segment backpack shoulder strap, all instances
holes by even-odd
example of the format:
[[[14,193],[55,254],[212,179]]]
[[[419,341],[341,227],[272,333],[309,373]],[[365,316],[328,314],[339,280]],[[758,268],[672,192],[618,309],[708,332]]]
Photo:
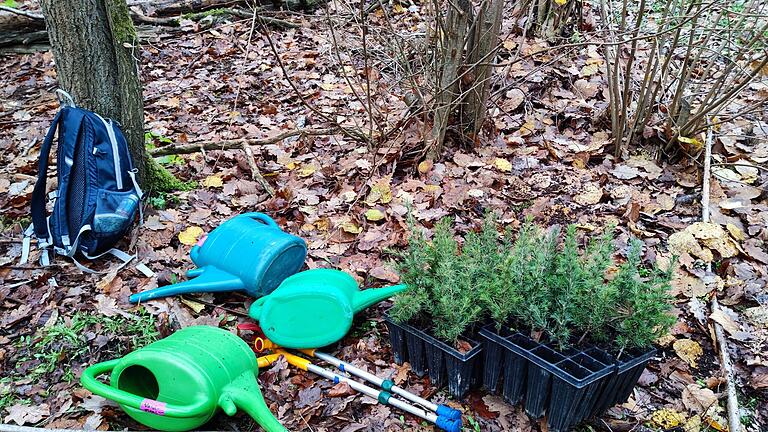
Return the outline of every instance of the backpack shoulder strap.
[[[75,153],[86,113],[83,109],[75,107],[66,107],[67,113],[60,121],[60,133],[63,129],[63,136],[60,136],[59,145],[60,145],[58,159],[58,176],[59,180],[58,189],[58,202],[53,211],[59,211],[56,220],[58,221],[57,230],[62,244],[66,250],[70,247],[69,228],[69,223],[67,223],[68,193],[72,168],[75,163],[80,164],[86,163],[84,160],[75,160]]]
[[[44,139],[40,152],[38,172],[38,177],[32,194],[31,205],[31,213],[33,224],[35,234],[39,241],[44,241],[46,245],[49,243],[50,237],[46,219],[45,198],[46,185],[47,181],[48,162],[54,134],[58,128],[59,122],[65,109],[61,109],[56,115]]]

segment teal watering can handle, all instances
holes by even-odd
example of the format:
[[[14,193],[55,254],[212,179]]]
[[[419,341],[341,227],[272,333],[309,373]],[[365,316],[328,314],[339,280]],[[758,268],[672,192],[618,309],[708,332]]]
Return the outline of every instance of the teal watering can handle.
[[[245,213],[240,216],[248,217],[257,220],[265,224],[275,228],[280,229],[279,225],[270,217],[262,213],[254,212]]]
[[[205,400],[193,405],[181,405],[169,404],[151,399],[145,398],[139,396],[119,389],[103,383],[97,380],[96,376],[112,371],[120,361],[119,359],[109,361],[95,364],[85,369],[82,374],[81,379],[81,385],[93,393],[98,395],[115,401],[122,405],[158,415],[176,418],[182,418],[195,417],[208,413],[211,409]]]

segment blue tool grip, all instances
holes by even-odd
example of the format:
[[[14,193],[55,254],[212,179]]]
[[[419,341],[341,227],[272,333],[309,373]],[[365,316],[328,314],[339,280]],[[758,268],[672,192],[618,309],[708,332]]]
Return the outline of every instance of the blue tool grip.
[[[455,409],[444,405],[438,405],[436,412],[437,415],[441,417],[445,417],[449,419],[456,420],[461,419],[462,414],[461,411]]]
[[[445,431],[452,432],[461,432],[462,424],[461,420],[450,419],[442,416],[437,418],[435,422],[436,426]]]

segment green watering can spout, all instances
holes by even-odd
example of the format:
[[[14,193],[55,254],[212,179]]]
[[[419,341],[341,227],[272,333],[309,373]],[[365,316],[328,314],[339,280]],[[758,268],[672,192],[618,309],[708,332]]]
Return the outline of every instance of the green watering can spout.
[[[407,289],[407,285],[402,284],[380,288],[369,288],[355,293],[353,299],[353,309],[355,312],[359,312],[368,307],[374,304],[384,300]]]
[[[227,415],[232,416],[237,412],[238,407],[247,413],[267,432],[287,432],[287,429],[281,425],[271,412],[263,398],[257,382],[253,374],[249,373],[245,373],[237,378],[233,383],[227,386],[219,400],[219,405]]]

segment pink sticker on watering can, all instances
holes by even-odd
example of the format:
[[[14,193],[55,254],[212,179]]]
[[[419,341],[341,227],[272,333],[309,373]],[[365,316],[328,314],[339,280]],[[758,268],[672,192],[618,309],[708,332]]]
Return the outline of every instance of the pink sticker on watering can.
[[[197,242],[195,246],[202,247],[205,242],[207,239],[207,234],[201,236]]]
[[[165,415],[166,403],[146,398],[142,400],[140,407],[141,410],[147,412],[162,416]]]

